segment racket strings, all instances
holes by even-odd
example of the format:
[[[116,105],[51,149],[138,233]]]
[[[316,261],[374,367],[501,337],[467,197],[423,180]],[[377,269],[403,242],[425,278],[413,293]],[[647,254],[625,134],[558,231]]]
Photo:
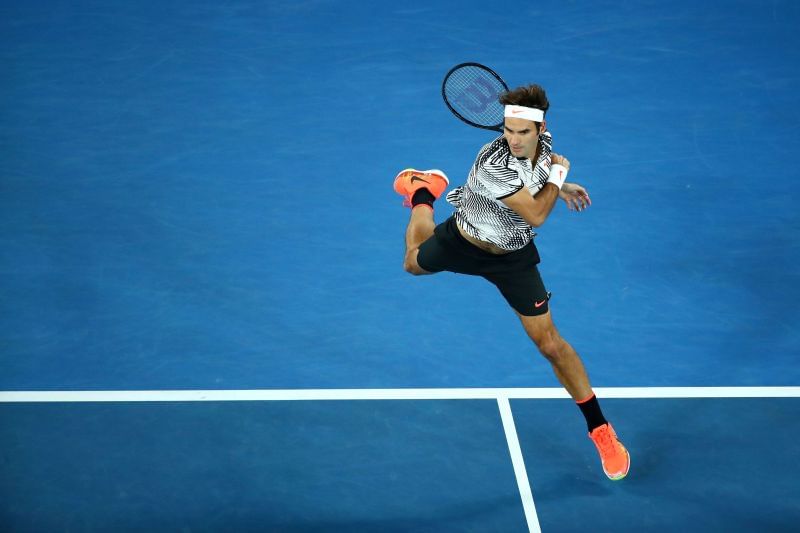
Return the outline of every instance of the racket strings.
[[[507,90],[503,83],[494,76],[482,68],[474,66],[464,66],[451,72],[444,84],[444,96],[447,101],[457,113],[467,120],[481,126],[495,126],[503,122],[503,107],[498,100],[499,94]]]

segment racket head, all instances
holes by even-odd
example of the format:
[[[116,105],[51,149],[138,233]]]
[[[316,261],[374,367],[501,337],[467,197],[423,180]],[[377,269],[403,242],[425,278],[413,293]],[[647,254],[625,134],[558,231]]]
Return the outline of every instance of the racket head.
[[[469,125],[480,128],[503,132],[504,114],[504,106],[497,100],[500,94],[509,90],[504,80],[495,72],[487,66],[473,62],[457,64],[446,75],[442,83],[442,96],[447,106],[454,115]]]

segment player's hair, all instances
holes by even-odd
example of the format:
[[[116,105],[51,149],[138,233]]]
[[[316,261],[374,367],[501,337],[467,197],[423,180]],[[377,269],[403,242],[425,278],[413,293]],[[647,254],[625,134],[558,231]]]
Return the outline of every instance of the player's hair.
[[[533,84],[521,87],[500,94],[499,99],[500,103],[504,105],[516,105],[539,109],[546,113],[549,107],[549,103],[544,89],[540,85]]]

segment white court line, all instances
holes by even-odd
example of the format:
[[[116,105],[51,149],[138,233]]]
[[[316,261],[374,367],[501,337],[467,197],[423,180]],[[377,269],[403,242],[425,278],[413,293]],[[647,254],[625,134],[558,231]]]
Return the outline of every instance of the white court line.
[[[507,441],[518,486],[528,527],[531,533],[541,533],[541,529],[538,518],[518,438],[508,398],[498,398],[497,400]]]
[[[506,398],[511,399],[569,399],[568,395],[563,388],[441,388],[409,389],[302,389],[280,390],[259,389],[247,390],[139,390],[75,391],[0,391],[0,403],[29,402],[154,402],[251,401],[398,400],[453,400]],[[599,398],[761,398],[800,397],[800,387],[639,387],[607,388],[598,387],[593,390]]]
[[[568,395],[563,388],[431,388],[427,389],[307,389],[285,390],[166,390],[110,391],[0,391],[0,403],[31,402],[192,402],[215,401],[291,401],[314,400],[434,400],[495,399],[498,404],[529,531],[539,533],[541,530],[508,399],[568,399]],[[631,387],[627,388],[594,388],[596,395],[600,398],[761,398],[800,397],[800,387]]]

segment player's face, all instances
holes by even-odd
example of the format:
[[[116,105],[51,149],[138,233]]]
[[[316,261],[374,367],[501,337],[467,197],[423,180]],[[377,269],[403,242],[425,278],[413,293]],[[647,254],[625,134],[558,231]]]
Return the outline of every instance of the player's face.
[[[523,158],[532,158],[535,156],[538,144],[538,137],[539,133],[535,122],[529,120],[509,117],[504,120],[504,137],[508,143],[513,156]]]

